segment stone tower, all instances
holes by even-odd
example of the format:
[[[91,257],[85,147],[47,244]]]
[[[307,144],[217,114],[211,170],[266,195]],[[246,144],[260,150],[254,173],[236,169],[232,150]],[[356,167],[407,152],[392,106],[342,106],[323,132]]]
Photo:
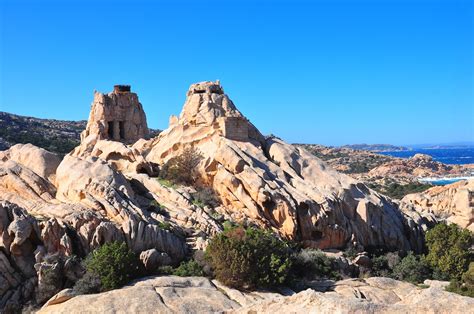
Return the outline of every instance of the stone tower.
[[[109,140],[118,141],[129,144],[136,142],[138,139],[148,137],[148,131],[146,116],[136,93],[132,93],[129,85],[115,85],[113,92],[106,94],[95,92],[90,114],[86,129],[81,135],[81,142],[92,135],[97,140]]]

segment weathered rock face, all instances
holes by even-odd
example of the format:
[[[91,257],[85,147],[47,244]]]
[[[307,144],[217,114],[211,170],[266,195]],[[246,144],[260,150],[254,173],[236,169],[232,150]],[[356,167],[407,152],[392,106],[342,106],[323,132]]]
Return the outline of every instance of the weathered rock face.
[[[268,292],[259,292],[247,293],[225,287],[216,282],[210,282],[207,278],[193,277],[186,278],[169,276],[146,278],[121,289],[94,295],[84,295],[73,297],[67,289],[63,291],[39,311],[39,313],[69,313],[92,312],[110,313],[117,312],[125,313],[136,312],[203,313],[229,312],[234,313],[302,313],[308,312],[328,313],[467,313],[474,305],[474,299],[447,292],[437,285],[425,289],[406,283],[387,278],[371,278],[339,281],[327,287],[334,291],[322,293],[310,289],[290,296],[286,296]]]
[[[30,169],[38,175],[54,183],[54,180],[56,169],[61,161],[60,157],[57,155],[35,146],[31,144],[16,144],[9,149],[0,153],[0,161],[4,161],[11,160]]]
[[[85,142],[88,137],[92,136],[99,140],[106,139],[128,143],[132,143],[148,135],[148,129],[145,115],[142,106],[138,100],[137,94],[130,92],[130,87],[122,86],[116,86],[113,92],[106,94],[95,92],[91,111],[86,129],[81,135],[81,142]]]
[[[40,231],[35,219],[18,207],[8,202],[0,202],[0,308],[6,311],[11,310],[18,310],[21,304],[31,298],[36,282],[36,273],[34,268],[35,260],[34,253],[40,243]]]
[[[82,144],[75,148],[70,154],[71,156],[84,158],[91,157],[98,157],[99,159],[107,161],[110,166],[115,170],[124,173],[146,173],[150,175],[155,174],[152,165],[146,161],[144,157],[140,154],[138,150],[124,144],[120,142],[104,140],[98,140],[93,146],[89,146]]]
[[[141,151],[148,161],[160,164],[181,153],[185,147],[191,146],[198,149],[203,156],[200,169],[202,183],[212,186],[220,196],[227,214],[237,220],[249,220],[266,227],[271,227],[288,238],[302,241],[308,246],[322,248],[341,248],[350,243],[363,246],[378,245],[400,249],[419,249],[414,240],[420,231],[410,218],[405,217],[392,202],[353,179],[329,168],[321,161],[301,148],[295,147],[275,138],[265,139],[255,127],[240,113],[218,83],[206,82],[191,85],[183,110],[179,117],[170,118],[170,127],[148,143],[139,142],[135,147]]]
[[[113,241],[126,241],[129,247],[138,253],[152,248],[175,263],[181,260],[188,251],[184,239],[159,226],[165,217],[153,211],[148,211],[150,200],[135,194],[127,178],[120,172],[113,169],[113,165],[97,157],[79,158],[67,155],[55,171],[57,187],[27,167],[30,163],[20,160],[23,165],[10,159],[11,154],[5,154],[0,162],[0,201],[7,200],[18,205],[0,202],[0,267],[2,271],[0,281],[0,310],[17,310],[27,301],[35,296],[37,302],[42,302],[64,287],[65,279],[62,264],[46,262],[52,256],[65,257],[75,255],[83,257],[102,244]],[[38,282],[38,293],[32,294]],[[155,265],[162,260],[155,260]]]
[[[474,180],[464,180],[449,185],[433,187],[424,192],[415,194],[409,194],[402,199],[401,204],[402,208],[412,208],[421,213],[432,213],[439,217],[446,219],[448,222],[457,224],[461,227],[474,231]]]

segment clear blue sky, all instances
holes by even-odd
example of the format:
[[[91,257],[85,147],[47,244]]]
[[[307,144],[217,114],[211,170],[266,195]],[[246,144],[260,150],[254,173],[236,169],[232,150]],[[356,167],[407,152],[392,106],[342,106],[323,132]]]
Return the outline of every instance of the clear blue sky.
[[[381,143],[404,144],[474,141],[473,22],[473,2],[464,0],[332,1],[97,1],[0,0],[1,19],[0,70],[0,111],[39,117],[63,119],[87,119],[94,89],[108,93],[116,83],[131,84],[145,108],[150,128],[167,128],[169,115],[180,113],[188,86],[193,82],[219,79],[236,106],[265,134],[273,133],[288,141],[337,145],[351,143]]]

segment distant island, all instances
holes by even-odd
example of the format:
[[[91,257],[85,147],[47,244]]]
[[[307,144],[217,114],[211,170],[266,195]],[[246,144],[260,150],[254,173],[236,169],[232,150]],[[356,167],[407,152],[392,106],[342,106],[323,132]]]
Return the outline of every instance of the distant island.
[[[410,150],[410,148],[402,146],[397,146],[389,144],[352,144],[348,145],[344,145],[339,148],[346,148],[356,150],[363,150],[377,152],[398,151],[406,151]]]

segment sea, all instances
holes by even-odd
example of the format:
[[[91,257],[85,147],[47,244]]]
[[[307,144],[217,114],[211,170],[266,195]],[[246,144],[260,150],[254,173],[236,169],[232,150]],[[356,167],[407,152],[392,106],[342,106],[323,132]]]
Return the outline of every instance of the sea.
[[[467,164],[474,163],[474,147],[467,148],[460,148],[438,149],[416,149],[404,151],[382,152],[378,152],[381,154],[388,155],[396,157],[407,158],[411,157],[418,153],[424,154],[432,156],[434,160],[447,164]]]
[[[414,149],[406,151],[397,151],[377,152],[380,154],[403,158],[409,158],[418,153],[424,154],[432,156],[435,161],[441,162],[447,164],[454,164],[458,165],[467,164],[474,164],[474,147],[469,147],[467,148],[452,148],[444,149],[440,148],[426,149]],[[459,177],[427,178],[420,179],[420,181],[430,183],[434,185],[444,185],[456,182],[461,180],[472,179],[474,180],[474,170],[470,177]]]

